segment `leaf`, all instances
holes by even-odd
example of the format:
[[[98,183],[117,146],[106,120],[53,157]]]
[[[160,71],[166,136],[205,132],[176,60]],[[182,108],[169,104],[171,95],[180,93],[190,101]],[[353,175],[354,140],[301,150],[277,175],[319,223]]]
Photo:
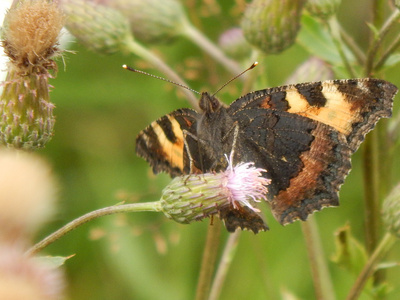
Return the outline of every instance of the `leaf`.
[[[383,66],[384,69],[388,68],[393,67],[399,63],[400,61],[400,53],[393,53],[395,54],[391,54],[385,62]]]
[[[364,246],[352,236],[350,226],[346,225],[336,231],[335,236],[336,251],[331,260],[347,270],[353,274],[358,274],[362,269],[367,261],[367,252]]]
[[[399,267],[400,266],[400,262],[386,262],[378,264],[375,268],[376,270],[387,269],[395,267]]]
[[[300,45],[304,48],[311,54],[331,63],[336,64],[342,63],[340,56],[336,50],[336,47],[332,39],[330,34],[313,18],[307,15],[303,15],[302,20],[302,28],[299,33],[297,38]]]
[[[297,42],[311,54],[324,60],[334,65],[343,65],[342,60],[331,34],[330,34],[328,30],[321,25],[317,20],[307,15],[303,15],[302,20],[302,28],[297,38],[298,38]],[[354,58],[349,50],[342,45],[344,51],[349,61],[354,61]]]
[[[65,257],[59,256],[43,256],[35,257],[34,260],[36,260],[38,263],[47,265],[55,269],[55,268],[59,268],[61,266],[69,259],[75,256],[75,254]]]

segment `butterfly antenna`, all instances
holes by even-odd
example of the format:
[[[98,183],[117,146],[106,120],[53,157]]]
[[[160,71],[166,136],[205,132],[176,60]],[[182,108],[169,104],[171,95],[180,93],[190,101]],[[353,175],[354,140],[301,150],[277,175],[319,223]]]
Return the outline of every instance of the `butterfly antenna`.
[[[201,93],[186,86],[182,84],[178,83],[175,82],[162,77],[151,74],[137,69],[135,69],[126,65],[124,65],[121,67],[130,71],[143,74],[154,78],[159,79],[183,88],[193,92],[200,95]]]
[[[250,67],[245,70],[228,81],[219,88],[212,96],[214,96],[221,90],[231,82],[241,76],[248,71],[252,69],[258,65],[258,62],[254,62]]]

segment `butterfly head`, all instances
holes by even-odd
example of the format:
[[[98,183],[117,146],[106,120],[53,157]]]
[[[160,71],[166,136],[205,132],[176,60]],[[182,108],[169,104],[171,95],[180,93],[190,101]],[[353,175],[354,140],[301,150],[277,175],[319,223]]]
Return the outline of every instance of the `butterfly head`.
[[[207,92],[203,92],[201,95],[200,101],[199,102],[199,106],[202,111],[206,113],[213,113],[217,111],[221,108],[222,104],[217,98]]]

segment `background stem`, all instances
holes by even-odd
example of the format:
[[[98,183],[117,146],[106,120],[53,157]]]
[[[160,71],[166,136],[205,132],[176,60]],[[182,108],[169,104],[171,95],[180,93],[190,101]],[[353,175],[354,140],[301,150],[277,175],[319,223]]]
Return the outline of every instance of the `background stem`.
[[[167,76],[167,79],[188,87],[188,84],[172,69],[160,58],[156,55],[143,46],[132,39],[126,44],[126,48],[128,51],[133,53],[145,60],[149,62],[156,68],[162,72]],[[199,109],[198,104],[198,97],[196,97],[192,91],[183,88],[182,91],[186,96],[188,100],[193,107],[198,110]]]
[[[316,297],[316,299],[321,300],[335,300],[335,295],[327,264],[326,265],[325,255],[323,251],[322,245],[318,231],[317,225],[315,220],[312,216],[305,222],[301,222],[303,232],[307,248],[311,269],[314,286]]]
[[[90,221],[100,217],[112,214],[120,213],[125,212],[135,212],[152,211],[157,212],[161,211],[160,202],[145,202],[143,203],[139,203],[119,205],[107,207],[90,212],[70,222],[59,229],[41,241],[36,244],[27,251],[26,255],[33,255],[40,251],[60,238],[71,231],[84,224]]]
[[[212,285],[210,295],[208,300],[218,300],[224,283],[230,266],[235,255],[241,234],[241,230],[236,230],[236,232],[230,234],[223,253]]]
[[[195,27],[188,22],[184,27],[183,35],[190,40],[200,48],[206,52],[229,71],[230,71],[233,76],[235,76],[243,71],[239,64],[233,60],[229,58],[214,44]],[[247,75],[245,74],[238,79],[244,81]]]
[[[220,242],[221,226],[221,221],[214,219],[213,225],[208,226],[208,230],[207,234],[206,243],[204,249],[202,261],[199,276],[195,300],[204,300],[208,298],[209,293],[213,275],[215,268],[215,264],[218,252],[218,247]]]

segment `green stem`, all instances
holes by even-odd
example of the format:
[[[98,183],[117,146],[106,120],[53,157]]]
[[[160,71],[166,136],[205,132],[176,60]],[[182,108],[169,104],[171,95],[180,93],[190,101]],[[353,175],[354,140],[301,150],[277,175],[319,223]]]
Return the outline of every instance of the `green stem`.
[[[373,72],[374,61],[379,48],[382,44],[383,40],[386,35],[394,25],[396,25],[397,21],[400,17],[400,10],[396,9],[392,14],[386,21],[379,31],[376,38],[374,40],[373,44],[371,45],[367,54],[366,68],[365,71],[366,74],[369,78],[372,74]]]
[[[221,228],[221,222],[218,220],[214,220],[214,223],[208,227],[207,237],[206,242],[204,249],[202,261],[197,287],[195,299],[198,300],[204,300],[208,298],[209,293],[215,267],[216,257],[217,259],[218,248],[220,240]]]
[[[328,23],[328,27],[330,32],[333,39],[333,41],[342,60],[344,65],[348,72],[350,76],[350,77],[354,78],[357,77],[354,69],[348,59],[345,53],[343,48],[343,44],[341,40],[340,31],[340,27],[336,19],[337,18],[331,18],[331,19]]]
[[[136,40],[131,39],[126,42],[125,46],[128,51],[135,54],[145,60],[149,62],[156,68],[165,74],[168,78],[168,79],[186,87],[188,87],[188,84],[173,70],[160,58],[154,54],[145,47],[135,41]],[[193,92],[185,88],[181,91],[186,95],[191,105],[196,109],[199,109],[198,104],[198,99]]]
[[[384,65],[387,60],[390,56],[400,45],[400,35],[398,35],[395,40],[391,43],[384,53],[380,58],[376,64],[375,63],[374,69],[377,70],[381,69]]]
[[[187,21],[184,27],[183,25],[183,30],[182,34],[207,53],[212,57],[218,62],[220,63],[229,71],[235,76],[243,71],[237,62],[229,58],[213,43],[205,36],[198,29],[188,22]],[[245,80],[246,75],[240,77],[241,80]]]
[[[316,294],[316,299],[321,300],[334,300],[335,296],[333,287],[325,257],[323,250],[322,245],[318,231],[317,223],[313,217],[310,217],[307,221],[301,223],[304,236],[306,243],[311,269],[315,292]]]
[[[28,250],[26,254],[33,255],[37,253],[63,236],[82,225],[90,221],[98,218],[104,216],[118,213],[135,212],[142,212],[146,211],[161,212],[161,207],[160,202],[150,202],[129,204],[119,205],[107,207],[90,212],[72,221],[65,225],[36,244]]]
[[[365,54],[356,43],[353,38],[349,35],[337,21],[337,19],[334,20],[337,24],[340,31],[340,36],[343,41],[352,52],[354,55],[357,61],[361,66],[365,64],[366,59],[366,55]]]
[[[210,295],[208,300],[215,300],[219,299],[220,294],[230,266],[235,255],[241,234],[241,230],[237,230],[234,234],[230,234],[223,253],[212,285]]]
[[[389,233],[386,233],[385,235],[367,262],[350,291],[346,299],[347,300],[352,300],[359,299],[359,295],[360,295],[368,279],[372,276],[375,271],[376,266],[384,255],[386,255],[396,240],[396,237]]]
[[[379,188],[379,174],[378,163],[377,132],[373,130],[366,138],[363,149],[363,171],[364,191],[365,213],[366,248],[368,253],[372,253],[378,243],[379,235],[380,214]]]

